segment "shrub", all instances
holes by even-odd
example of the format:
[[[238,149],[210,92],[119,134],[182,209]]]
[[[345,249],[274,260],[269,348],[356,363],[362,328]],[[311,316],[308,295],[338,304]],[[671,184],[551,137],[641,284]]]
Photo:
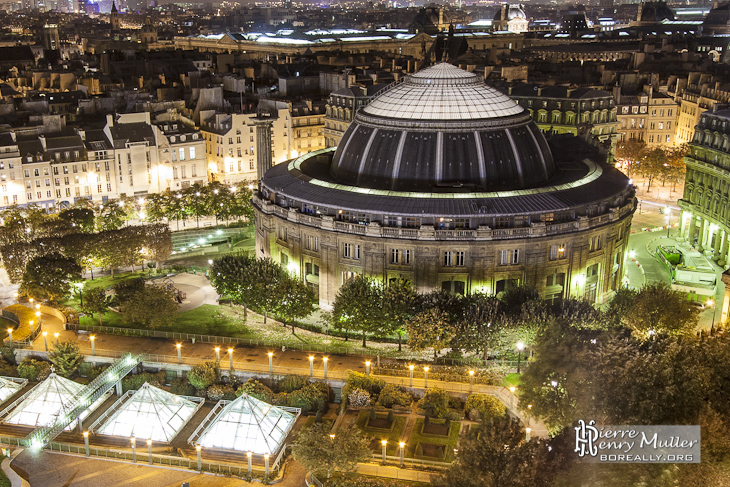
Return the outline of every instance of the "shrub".
[[[315,410],[320,410],[324,412],[326,409],[329,396],[329,389],[326,383],[319,382],[307,383],[305,386],[286,395],[286,404],[291,407],[301,408],[303,413]]]
[[[453,411],[450,411],[444,416],[452,421],[457,421],[462,420],[464,416],[458,413]]]
[[[458,397],[454,396],[450,396],[449,399],[449,408],[454,409],[460,410],[464,409],[464,401],[463,401]]]
[[[250,379],[236,390],[236,396],[240,396],[245,393],[254,398],[269,403],[273,403],[272,399],[274,395],[272,390],[268,387],[257,380],[253,379]]]
[[[196,392],[195,386],[192,386],[186,377],[180,377],[173,380],[170,387],[170,392],[177,395],[194,396]]]
[[[293,375],[288,375],[281,380],[278,385],[279,391],[289,393],[301,389],[309,382],[307,378],[303,376]]]
[[[376,413],[374,407],[371,407],[369,413],[369,419],[371,420],[375,420],[376,418]]]
[[[106,370],[109,366],[108,364],[102,364],[98,366],[94,366],[89,369],[87,373],[87,377],[89,382],[93,381],[93,380]]]
[[[19,376],[33,382],[36,381],[41,381],[47,378],[50,374],[50,363],[29,358],[25,358],[18,366],[17,371]]]
[[[16,357],[15,352],[15,348],[11,346],[2,346],[0,349],[0,355],[8,364],[13,365],[17,365]]]
[[[204,390],[217,381],[219,377],[218,362],[207,362],[202,365],[192,368],[187,374],[187,378],[191,385],[193,385],[198,390]]]
[[[63,377],[68,377],[73,374],[84,360],[84,356],[80,354],[77,342],[66,341],[54,345],[48,355],[49,360],[54,366],[56,372]]]
[[[9,363],[4,359],[0,358],[0,376],[5,376],[14,377],[18,376],[17,366],[13,365]]]
[[[420,457],[418,456],[423,456],[423,451],[422,447],[420,443],[418,443],[415,449],[415,456]]]
[[[315,422],[316,424],[320,424],[323,422],[322,417],[322,411],[318,410],[317,411],[315,417]]]
[[[392,423],[394,420],[394,414],[392,410],[390,412],[389,410],[387,417],[387,421]]]
[[[467,410],[469,419],[472,421],[478,422],[481,421],[481,415],[477,409],[470,409],[472,410]]]
[[[230,400],[231,398],[235,398],[235,394],[234,390],[230,385],[218,384],[214,384],[209,386],[207,390],[207,394],[208,398],[214,401],[218,401],[222,399]]]
[[[489,418],[502,417],[505,413],[505,407],[501,401],[492,395],[479,393],[474,393],[469,396],[466,402],[465,408],[469,415],[470,419],[477,421],[478,419],[472,419],[472,411],[477,411],[479,419],[483,420]]]
[[[426,411],[426,413],[433,417],[440,418],[444,416],[448,411],[449,399],[450,397],[448,393],[442,389],[438,388],[432,388],[427,390],[422,398],[418,401],[418,407]]]
[[[401,387],[391,384],[387,384],[381,391],[379,395],[378,401],[383,407],[390,408],[395,405],[406,407],[410,406],[413,401],[411,394]]]
[[[138,390],[146,382],[155,387],[160,387],[165,380],[165,376],[164,372],[152,373],[145,372],[135,375],[129,375],[122,379],[122,386],[123,392],[131,390]]]
[[[370,406],[371,398],[369,392],[363,389],[356,388],[350,392],[351,393],[347,396],[347,400],[350,406],[357,408],[366,407]]]
[[[451,423],[451,419],[447,417],[444,423],[444,425],[448,432],[449,428],[450,430]]]
[[[349,371],[347,380],[342,390],[342,396],[349,399],[351,392],[357,389],[361,389],[371,394],[378,394],[386,383],[381,379],[354,371]]]
[[[426,413],[424,419],[424,426],[426,426],[430,424],[430,417],[428,413]]]

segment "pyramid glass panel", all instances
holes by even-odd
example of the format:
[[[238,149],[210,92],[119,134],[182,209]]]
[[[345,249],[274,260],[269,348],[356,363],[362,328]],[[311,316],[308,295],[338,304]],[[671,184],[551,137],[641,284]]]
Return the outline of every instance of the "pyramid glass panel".
[[[0,377],[0,403],[5,401],[21,389],[24,386],[20,383]]]
[[[297,415],[244,394],[235,400],[227,404],[200,436],[197,442],[204,447],[228,449],[240,451],[251,451],[255,454],[273,454],[280,448],[294,423]]]
[[[52,373],[49,377],[32,389],[21,403],[12,410],[4,420],[5,423],[42,427],[53,425],[59,416],[70,411],[75,403],[75,399],[85,386]],[[108,395],[103,395],[79,416],[82,420],[103,403]],[[65,429],[68,431],[74,428],[78,421],[74,421]]]
[[[97,433],[111,436],[134,437],[169,443],[193,416],[200,406],[191,400],[167,392],[145,383],[124,402],[97,431]]]

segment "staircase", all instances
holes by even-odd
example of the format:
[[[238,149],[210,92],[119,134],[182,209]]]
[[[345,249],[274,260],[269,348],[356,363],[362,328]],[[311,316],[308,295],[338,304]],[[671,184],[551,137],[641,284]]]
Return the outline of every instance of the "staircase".
[[[56,438],[62,431],[79,418],[81,414],[85,411],[97,400],[111,389],[140,363],[141,355],[134,356],[130,354],[114,362],[106,371],[91,382],[75,397],[67,407],[65,413],[58,416],[54,424],[36,429],[22,441],[28,447],[41,449]]]

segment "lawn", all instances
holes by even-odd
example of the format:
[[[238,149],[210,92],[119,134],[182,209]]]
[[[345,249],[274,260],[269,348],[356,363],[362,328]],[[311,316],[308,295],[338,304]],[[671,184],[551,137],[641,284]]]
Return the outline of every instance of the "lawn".
[[[379,442],[384,439],[388,441],[386,454],[392,456],[396,455],[399,448],[398,444],[400,440],[406,422],[407,416],[395,415],[393,428],[389,431],[385,431],[378,429],[374,429],[366,427],[370,412],[369,410],[364,410],[360,412],[356,421],[356,426],[362,430],[369,436],[373,437],[378,444],[376,448],[373,449],[375,453],[379,453],[383,450]],[[376,411],[377,417],[387,418],[387,411]]]
[[[0,487],[11,487],[11,483],[7,476],[1,471],[0,472]]]
[[[406,457],[414,458],[415,445],[418,443],[445,446],[446,459],[447,463],[453,461],[453,451],[456,446],[458,441],[461,423],[456,421],[452,421],[448,436],[441,437],[430,435],[421,435],[424,418],[418,418],[414,426],[409,439],[407,440],[406,453]],[[444,420],[437,420],[431,419],[435,422]]]
[[[509,388],[511,386],[519,387],[521,384],[521,374],[513,373],[506,375],[504,379],[504,386]]]

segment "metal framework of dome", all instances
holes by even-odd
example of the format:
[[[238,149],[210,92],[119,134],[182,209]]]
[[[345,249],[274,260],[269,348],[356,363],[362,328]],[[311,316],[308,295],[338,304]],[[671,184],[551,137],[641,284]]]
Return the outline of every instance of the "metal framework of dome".
[[[0,377],[0,403],[4,402],[24,387],[27,382],[25,379],[21,380],[17,379],[13,381],[13,378]]]
[[[84,389],[83,385],[51,373],[47,378],[32,389],[21,398],[18,403],[3,420],[4,423],[42,427],[49,426],[55,424],[58,417],[70,411],[65,408],[74,404],[73,399]],[[106,400],[109,394],[104,394],[80,416],[81,421],[86,417]],[[65,430],[72,430],[78,422],[74,421]]]
[[[243,451],[250,451],[256,454],[273,454],[279,450],[294,424],[300,413],[300,409],[274,406],[252,397],[244,393],[238,398],[233,401],[220,401],[216,408],[222,407],[221,412],[212,418],[215,408],[201,426],[205,429],[198,435],[197,430],[191,437],[189,442],[194,442],[208,448],[216,448]]]
[[[168,443],[177,435],[203,404],[203,400],[199,398],[188,398],[170,393],[145,383],[136,391],[129,391],[118,400],[101,419],[104,423],[97,428],[98,421],[92,426],[92,430],[96,433],[110,436],[133,437]]]
[[[556,173],[553,158],[544,136],[530,117],[528,112],[510,98],[485,84],[479,76],[446,63],[441,63],[407,77],[403,82],[383,92],[358,112],[341,140],[330,165],[330,174],[338,183],[365,188],[398,191],[443,191],[449,188],[473,188],[479,190],[502,190],[525,189],[545,184]]]

